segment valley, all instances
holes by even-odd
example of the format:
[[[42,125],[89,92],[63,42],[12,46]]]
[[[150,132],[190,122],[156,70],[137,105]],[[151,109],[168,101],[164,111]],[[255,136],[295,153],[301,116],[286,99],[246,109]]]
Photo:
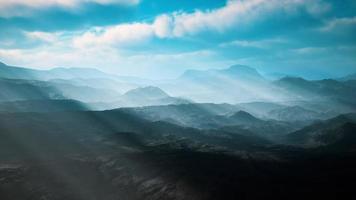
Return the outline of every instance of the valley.
[[[244,66],[234,66],[225,70],[199,71],[188,71],[176,80],[170,80],[170,86],[161,81],[138,81],[134,78],[123,78],[81,69],[57,69],[49,71],[34,71],[2,65],[0,79],[0,199],[22,199],[160,199],[259,199],[263,198],[286,199],[300,199],[307,195],[316,198],[344,197],[352,199],[356,197],[353,191],[352,182],[356,177],[356,126],[355,101],[356,87],[348,80],[328,80],[310,81],[300,78],[287,77],[276,81],[270,81],[251,68]],[[208,96],[216,98],[212,103],[202,95],[193,97],[187,93],[203,87]],[[237,99],[226,90],[232,91],[237,95],[244,94],[244,99]],[[276,94],[272,99],[259,91]],[[189,91],[184,89],[185,85],[195,85]],[[259,89],[245,90],[244,85]],[[94,83],[88,79],[101,80]],[[115,90],[115,83],[121,89]],[[229,96],[229,100],[225,99],[225,94]],[[173,86],[178,90],[171,90]]]

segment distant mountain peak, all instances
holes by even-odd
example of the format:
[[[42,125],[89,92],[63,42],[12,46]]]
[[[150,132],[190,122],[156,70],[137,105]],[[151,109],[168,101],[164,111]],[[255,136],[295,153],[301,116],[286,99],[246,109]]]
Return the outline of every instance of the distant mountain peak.
[[[247,72],[258,73],[256,69],[245,65],[241,65],[237,64],[235,65],[233,65],[226,69],[226,70],[230,71],[243,72]]]
[[[352,74],[347,75],[343,77],[339,78],[339,80],[344,81],[352,80],[356,80],[356,73],[352,73]]]
[[[310,81],[307,80],[301,77],[287,76],[275,81],[275,83],[277,83],[279,85],[299,87],[310,87],[314,85],[314,82]]]
[[[238,77],[242,79],[248,79],[261,80],[265,78],[254,68],[248,66],[242,65],[233,65],[228,68],[224,70],[220,70],[220,73],[224,73],[226,75],[231,76]]]
[[[144,87],[140,87],[129,91],[124,94],[126,96],[133,98],[164,98],[169,97],[169,95],[161,89],[157,87],[153,86],[148,86]]]
[[[238,65],[233,65],[228,68],[222,69],[199,70],[189,70],[185,71],[181,77],[186,78],[194,79],[195,78],[203,78],[212,77],[217,75],[220,76],[220,75],[237,78],[245,79],[249,79],[260,80],[264,79],[262,75],[255,69],[251,67],[243,65],[240,65],[236,64]]]
[[[232,115],[230,116],[233,117],[237,117],[235,116],[242,117],[247,117],[252,118],[250,117],[254,118],[254,116],[247,112],[242,110],[241,110],[239,111],[238,111]]]
[[[286,76],[282,78],[278,81],[289,81],[298,82],[296,81],[301,82],[307,82],[307,80],[301,77],[293,76]]]
[[[308,110],[300,106],[296,105],[292,106],[285,108],[286,110],[293,111],[311,111],[309,110]]]
[[[249,113],[245,111],[240,110],[240,111],[237,112],[231,115],[229,118],[232,119],[245,122],[255,122],[260,121],[260,120]]]
[[[166,95],[167,95],[163,90],[158,87],[152,86],[147,86],[143,87],[137,88],[143,90],[150,92],[155,92],[160,93]]]

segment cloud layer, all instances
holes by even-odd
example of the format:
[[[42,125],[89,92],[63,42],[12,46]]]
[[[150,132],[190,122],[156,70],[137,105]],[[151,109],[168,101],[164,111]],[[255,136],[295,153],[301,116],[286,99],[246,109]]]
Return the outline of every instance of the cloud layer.
[[[143,74],[152,74],[152,70],[168,74],[179,73],[188,68],[226,67],[226,65],[239,63],[258,67],[264,67],[266,71],[289,71],[298,72],[297,67],[306,68],[317,65],[319,70],[334,71],[335,66],[342,65],[343,69],[336,73],[344,73],[356,70],[355,51],[356,41],[354,37],[356,33],[355,20],[352,4],[339,8],[340,4],[331,0],[227,0],[224,5],[207,7],[203,9],[194,8],[182,9],[182,3],[188,5],[189,0],[183,0],[180,4],[161,0],[153,1],[124,0],[120,1],[108,0],[56,0],[52,1],[36,0],[24,1],[20,0],[8,1],[0,1],[0,10],[8,7],[8,10],[25,8],[29,11],[43,13],[40,19],[30,16],[13,17],[14,11],[3,22],[0,13],[0,26],[4,31],[0,35],[0,60],[14,64],[30,66],[101,66],[122,73],[133,73],[139,71]],[[81,18],[77,27],[72,27],[75,21],[66,30],[67,20],[51,22],[55,28],[61,22],[61,27],[53,30],[40,27],[46,18],[57,19],[47,12],[49,8],[60,8],[59,13],[69,13],[74,20],[82,6],[90,4],[96,14],[100,13],[100,23],[96,23],[98,15],[91,18],[89,12]],[[121,13],[115,9],[124,5],[134,5]],[[118,21],[110,12],[117,12]],[[206,4],[216,0],[205,0]],[[23,22],[36,22],[29,25]],[[9,25],[4,22],[13,23]]]
[[[292,12],[301,8],[312,14],[319,14],[327,9],[328,5],[316,0],[310,0],[306,1],[300,0],[286,0],[282,1],[278,0],[261,0],[235,1],[228,1],[225,7],[217,9],[204,11],[198,10],[192,13],[176,12],[169,14],[165,14],[157,16],[152,23],[143,23],[121,24],[114,26],[104,27],[94,29],[99,31],[90,30],[75,39],[75,44],[82,47],[96,45],[118,45],[133,42],[138,42],[153,37],[164,38],[181,37],[198,34],[205,31],[212,31],[222,33],[230,29],[239,29],[239,27],[253,22],[253,20],[264,15],[275,11],[288,12]]]

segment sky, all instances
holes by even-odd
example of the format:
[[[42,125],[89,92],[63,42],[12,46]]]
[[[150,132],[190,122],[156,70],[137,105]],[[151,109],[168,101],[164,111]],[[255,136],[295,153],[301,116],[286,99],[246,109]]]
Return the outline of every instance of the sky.
[[[207,0],[28,0],[0,0],[0,61],[12,65],[41,69],[47,69],[57,67],[89,67],[121,75],[128,75],[156,79],[164,79],[175,78],[188,69],[204,70],[213,68],[220,69],[236,64],[248,65],[255,68],[263,74],[272,76],[289,75],[301,76],[310,79],[337,77],[356,72],[356,1],[352,0]]]

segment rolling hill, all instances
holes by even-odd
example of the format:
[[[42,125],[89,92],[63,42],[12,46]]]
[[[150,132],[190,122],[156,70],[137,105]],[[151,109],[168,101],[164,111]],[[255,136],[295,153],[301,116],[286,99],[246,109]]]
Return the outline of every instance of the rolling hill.
[[[99,112],[85,111],[50,113],[0,113],[0,198],[5,200],[16,199],[39,199],[46,197],[61,199],[81,199],[85,200],[104,199],[174,199],[178,196],[182,199],[234,199],[248,195],[249,199],[271,198],[280,199],[299,199],[306,195],[316,197],[327,197],[342,194],[352,199],[353,184],[333,184],[341,180],[348,182],[356,178],[354,157],[338,157],[325,155],[314,157],[306,150],[280,146],[273,147],[270,142],[241,130],[242,133],[217,130],[201,130],[183,127],[164,122],[150,122],[121,110]],[[351,134],[355,126],[346,124],[343,132]]]
[[[307,147],[312,147],[314,148],[324,146],[333,145],[337,145],[339,142],[342,143],[345,141],[349,140],[349,143],[355,144],[356,142],[354,134],[355,128],[354,130],[356,119],[356,114],[345,114],[328,120],[316,122],[311,125],[294,132],[287,135],[287,141],[292,144],[301,145]]]

